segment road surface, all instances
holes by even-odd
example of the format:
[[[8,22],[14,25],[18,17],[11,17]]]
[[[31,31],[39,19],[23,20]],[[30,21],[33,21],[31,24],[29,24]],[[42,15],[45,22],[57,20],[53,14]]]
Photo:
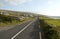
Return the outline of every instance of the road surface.
[[[36,19],[35,20],[24,23],[20,25],[18,25],[10,29],[6,30],[0,31],[0,39],[39,39],[40,35],[39,37],[39,21],[40,20]]]

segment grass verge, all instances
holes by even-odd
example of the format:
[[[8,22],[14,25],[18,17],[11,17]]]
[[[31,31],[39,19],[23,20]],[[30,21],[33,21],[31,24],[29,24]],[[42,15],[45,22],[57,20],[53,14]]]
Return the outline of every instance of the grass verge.
[[[60,39],[60,19],[52,19],[48,18],[48,19],[43,18],[45,19],[40,19],[40,23],[42,24],[40,24],[44,33],[44,35],[45,39]]]

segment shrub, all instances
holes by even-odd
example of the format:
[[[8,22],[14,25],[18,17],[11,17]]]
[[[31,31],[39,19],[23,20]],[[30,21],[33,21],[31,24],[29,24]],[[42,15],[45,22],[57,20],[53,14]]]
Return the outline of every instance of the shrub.
[[[44,35],[45,39],[59,39],[57,32],[53,27],[44,22],[44,20],[40,20],[40,26],[41,26],[44,33]]]
[[[1,15],[0,13],[0,22],[11,22],[15,20],[17,21],[21,21],[19,20],[15,17],[11,16]]]

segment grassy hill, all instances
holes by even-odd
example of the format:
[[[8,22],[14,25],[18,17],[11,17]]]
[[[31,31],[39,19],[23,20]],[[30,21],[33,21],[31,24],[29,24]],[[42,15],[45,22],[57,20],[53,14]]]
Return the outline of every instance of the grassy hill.
[[[5,10],[0,10],[0,13],[12,15],[10,16],[30,16],[31,15],[35,16],[37,15],[31,12],[27,12],[17,11]]]
[[[0,27],[9,25],[13,25],[21,23],[27,20],[30,20],[34,18],[35,14],[34,14],[27,12],[20,12],[16,11],[4,10],[0,10]]]

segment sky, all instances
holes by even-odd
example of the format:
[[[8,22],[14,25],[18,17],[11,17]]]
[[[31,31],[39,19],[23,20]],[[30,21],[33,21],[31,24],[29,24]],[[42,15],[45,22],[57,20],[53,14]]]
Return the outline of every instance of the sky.
[[[39,14],[41,14],[49,16],[60,16],[60,0],[0,0],[0,9],[9,10],[18,11],[22,11],[33,12]]]

